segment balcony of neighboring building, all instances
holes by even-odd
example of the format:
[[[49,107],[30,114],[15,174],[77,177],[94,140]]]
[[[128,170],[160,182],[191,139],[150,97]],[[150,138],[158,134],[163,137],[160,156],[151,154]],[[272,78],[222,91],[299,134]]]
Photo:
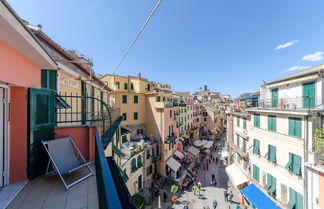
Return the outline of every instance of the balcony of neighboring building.
[[[130,141],[122,141],[121,150],[121,163],[122,165],[127,161],[134,156],[139,154],[154,147],[154,145],[158,144],[158,141],[155,139],[154,138],[141,135],[142,136],[135,137],[130,139]]]
[[[323,98],[321,97],[297,97],[293,98],[285,98],[267,99],[263,99],[252,102],[247,106],[249,110],[264,110],[283,111],[289,111],[304,112],[308,112],[312,110],[323,110]]]

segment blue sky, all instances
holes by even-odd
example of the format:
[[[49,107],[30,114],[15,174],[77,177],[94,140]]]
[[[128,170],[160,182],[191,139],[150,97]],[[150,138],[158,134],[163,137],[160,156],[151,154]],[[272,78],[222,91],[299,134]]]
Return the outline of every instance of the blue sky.
[[[164,0],[161,6],[145,30],[133,49],[117,72],[121,75],[135,75],[139,72],[150,80],[170,83],[176,91],[195,91],[205,84],[212,90],[230,94],[235,97],[242,93],[257,91],[262,80],[270,81],[303,68],[321,63],[324,49],[324,0],[318,0],[211,0]],[[111,73],[158,0],[95,0],[91,1],[69,0],[7,0],[10,4],[22,18],[35,25],[42,24],[44,32],[64,47],[70,49],[75,49],[81,53],[93,58],[96,72],[101,74]]]

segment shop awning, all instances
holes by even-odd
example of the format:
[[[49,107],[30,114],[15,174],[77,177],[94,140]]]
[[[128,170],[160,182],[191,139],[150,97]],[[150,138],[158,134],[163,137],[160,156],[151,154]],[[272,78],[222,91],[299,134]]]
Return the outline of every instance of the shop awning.
[[[179,159],[183,159],[184,158],[184,154],[182,153],[178,150],[177,149],[174,153]]]
[[[185,139],[183,137],[179,137],[179,140],[183,142]]]
[[[241,169],[239,168],[237,164],[233,163],[233,164],[227,167],[226,166],[226,171],[229,176],[231,179],[234,186],[238,186],[244,183],[249,181],[247,177],[243,173]]]
[[[185,134],[183,136],[184,138],[188,138],[189,140],[189,136]]]
[[[250,184],[250,185],[241,190],[242,195],[247,199],[254,208],[261,209],[280,209],[280,207],[275,204],[270,198],[257,188],[254,184]]]
[[[212,141],[208,141],[204,144],[204,148],[209,149],[212,147],[214,142]]]
[[[194,156],[196,156],[194,157],[198,156],[200,151],[196,148],[192,146],[190,148],[189,146],[188,152]]]
[[[202,141],[201,140],[197,140],[193,142],[194,146],[198,147],[202,146]]]
[[[176,172],[180,167],[181,165],[179,162],[172,157],[170,157],[166,162],[166,163],[170,168]]]

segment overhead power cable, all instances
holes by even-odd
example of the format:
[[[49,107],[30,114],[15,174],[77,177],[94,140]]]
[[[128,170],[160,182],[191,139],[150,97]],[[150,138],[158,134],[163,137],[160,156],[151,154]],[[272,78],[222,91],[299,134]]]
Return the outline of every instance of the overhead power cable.
[[[133,47],[143,31],[148,24],[155,13],[161,4],[163,0],[159,0],[154,8],[150,14],[141,28],[133,40],[131,44],[128,48],[124,54],[122,58],[118,64],[115,68],[112,73],[112,75],[114,75],[124,61],[130,51]],[[104,86],[107,86],[107,84],[105,84],[100,90],[98,93],[104,88]],[[107,82],[108,83],[109,79]]]

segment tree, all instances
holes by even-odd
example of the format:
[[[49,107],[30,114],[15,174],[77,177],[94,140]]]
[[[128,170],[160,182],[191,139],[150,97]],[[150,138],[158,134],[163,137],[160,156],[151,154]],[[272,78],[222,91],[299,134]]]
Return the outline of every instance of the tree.
[[[324,129],[316,129],[314,135],[314,140],[313,147],[315,152],[323,152],[324,154]]]

